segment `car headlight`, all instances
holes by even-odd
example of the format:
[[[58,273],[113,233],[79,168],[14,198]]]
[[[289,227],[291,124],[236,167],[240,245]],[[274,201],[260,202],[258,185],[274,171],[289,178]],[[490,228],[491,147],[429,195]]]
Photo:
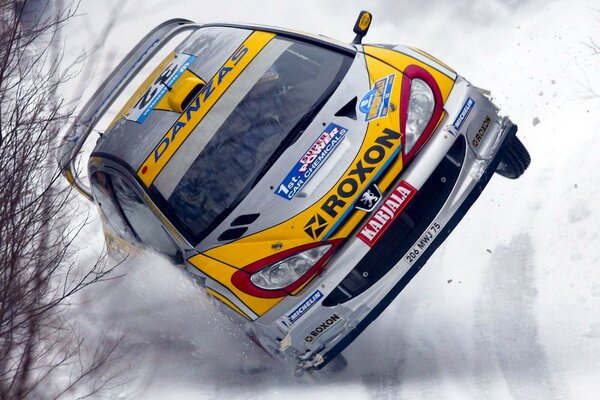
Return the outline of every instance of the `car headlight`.
[[[411,82],[407,116],[405,146],[404,150],[407,155],[410,152],[420,137],[430,121],[433,114],[435,104],[434,95],[430,87],[422,79],[414,78]]]
[[[295,282],[314,266],[330,249],[333,245],[329,244],[302,251],[283,260],[263,268],[251,275],[250,279],[253,284],[262,289],[269,290],[276,290],[286,288]]]

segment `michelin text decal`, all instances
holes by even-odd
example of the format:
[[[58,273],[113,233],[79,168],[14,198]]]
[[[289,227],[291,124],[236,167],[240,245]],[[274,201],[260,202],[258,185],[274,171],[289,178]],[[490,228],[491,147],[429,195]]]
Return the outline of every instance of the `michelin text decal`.
[[[275,192],[278,195],[285,199],[290,200],[297,194],[340,143],[347,133],[347,129],[333,123],[330,124],[304,154],[284,179]]]
[[[474,107],[475,106],[475,102],[470,96],[466,101],[461,110],[459,114],[455,120],[453,124],[453,126],[456,130],[458,132],[467,118],[469,114]]]
[[[289,325],[291,325],[323,297],[323,294],[317,289],[315,292],[291,313],[286,316],[289,322]]]

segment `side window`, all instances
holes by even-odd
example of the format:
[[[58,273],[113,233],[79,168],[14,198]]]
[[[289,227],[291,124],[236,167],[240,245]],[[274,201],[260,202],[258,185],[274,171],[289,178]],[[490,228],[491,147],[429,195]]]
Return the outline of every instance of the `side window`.
[[[114,175],[112,181],[118,202],[127,220],[142,243],[160,252],[175,258],[179,250],[177,246],[165,230],[157,218],[131,186],[120,176]]]
[[[98,206],[103,217],[103,223],[107,225],[110,231],[130,242],[134,243],[137,241],[125,218],[116,202],[116,198],[109,175],[103,172],[95,172],[91,177],[91,190],[96,203]]]
[[[133,236],[141,243],[175,259],[179,258],[180,251],[177,245],[165,230],[159,220],[125,179],[116,174],[109,174],[102,172],[96,172],[92,177],[92,186],[95,197],[107,219],[107,223],[119,234],[125,232],[124,238],[128,239]]]

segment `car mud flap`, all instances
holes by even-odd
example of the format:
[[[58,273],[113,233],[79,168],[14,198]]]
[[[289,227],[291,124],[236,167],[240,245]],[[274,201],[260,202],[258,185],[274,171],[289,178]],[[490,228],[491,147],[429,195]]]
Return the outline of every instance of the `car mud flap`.
[[[347,332],[352,332],[355,328],[354,321],[359,321],[369,314],[371,309],[365,305],[361,305],[358,309],[354,311],[343,306],[339,307],[334,310],[325,308],[315,315],[310,316],[307,325],[310,329],[304,329],[297,333],[299,337],[295,340],[301,343],[307,349],[303,354],[299,355],[292,347],[293,339],[289,333],[280,343],[280,351],[287,351],[288,355],[298,360],[298,369],[306,371],[313,369],[325,360],[319,352],[326,348],[327,343],[335,342]]]
[[[400,280],[396,285],[368,315],[350,332],[339,342],[326,352],[317,354],[314,359],[320,361],[317,363],[304,363],[309,368],[318,370],[322,368],[340,353],[359,336],[362,331],[381,314],[421,269],[435,251],[445,240],[462,219],[481,194],[483,190],[487,185],[494,174],[506,147],[510,144],[517,131],[517,125],[511,124],[505,138],[499,150],[492,161],[486,169],[480,180],[459,208],[432,243],[422,255]]]

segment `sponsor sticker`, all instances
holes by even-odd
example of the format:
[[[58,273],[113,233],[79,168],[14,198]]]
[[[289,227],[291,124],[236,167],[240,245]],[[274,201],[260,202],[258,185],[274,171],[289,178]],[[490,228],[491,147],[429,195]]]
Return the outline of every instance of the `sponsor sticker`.
[[[435,220],[428,228],[416,243],[414,247],[405,255],[405,260],[410,264],[417,260],[420,256],[430,245],[441,230],[442,228],[440,224]]]
[[[290,200],[296,195],[315,173],[344,138],[348,130],[334,123],[330,123],[317,139],[303,155],[284,179],[275,191],[276,194],[285,199]]]
[[[395,219],[399,216],[415,194],[418,191],[405,181],[401,181],[385,200],[381,204],[378,209],[369,219],[363,228],[359,232],[357,236],[368,245],[372,247],[387,230],[391,226]]]
[[[372,89],[364,96],[360,103],[359,108],[361,112],[365,114],[365,121],[369,121],[386,116],[387,116],[389,108],[391,92],[395,78],[395,74],[392,74],[375,82]]]
[[[314,341],[317,337],[327,330],[341,321],[343,319],[336,313],[334,313],[322,323],[317,327],[312,330],[305,338],[305,342],[310,343]]]
[[[467,118],[469,114],[474,107],[475,105],[475,101],[470,97],[468,97],[459,114],[455,120],[453,124],[453,126],[457,132],[458,132]]]
[[[158,103],[165,95],[179,78],[196,59],[196,55],[177,54],[174,58],[160,74],[157,78],[141,96],[132,108],[126,118],[129,120],[141,123],[148,117]]]
[[[308,297],[305,301],[289,314],[287,315],[288,325],[291,325],[298,319],[315,304],[324,296],[320,291],[321,290],[316,290],[312,295]]]
[[[489,128],[491,122],[491,118],[487,115],[486,116],[481,127],[480,127],[472,140],[472,144],[474,148],[478,147],[485,136]]]
[[[328,228],[329,224],[327,220],[324,217],[317,213],[311,217],[307,223],[304,227],[304,230],[311,238],[316,239],[322,235],[324,231]]]

